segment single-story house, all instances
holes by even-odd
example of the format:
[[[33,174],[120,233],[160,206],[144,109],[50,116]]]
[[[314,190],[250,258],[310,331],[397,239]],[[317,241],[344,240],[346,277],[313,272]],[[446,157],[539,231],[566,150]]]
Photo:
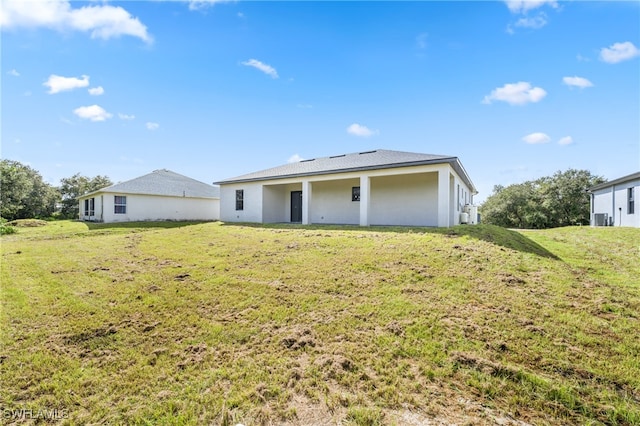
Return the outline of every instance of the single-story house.
[[[635,208],[635,199],[640,193],[640,171],[632,174],[597,185],[587,189],[591,196],[590,207],[590,222],[592,226],[615,226],[640,227],[640,209]]]
[[[229,222],[281,223],[286,222],[309,224],[397,225],[445,227],[459,224],[465,205],[473,204],[473,195],[478,192],[458,158],[453,156],[425,154],[378,149],[369,151],[305,160],[220,181],[221,201],[220,208],[221,220]]]
[[[79,199],[79,218],[86,221],[111,222],[182,220],[220,220],[220,191],[219,187],[207,184],[168,170],[161,169],[137,178],[106,187],[83,195]]]

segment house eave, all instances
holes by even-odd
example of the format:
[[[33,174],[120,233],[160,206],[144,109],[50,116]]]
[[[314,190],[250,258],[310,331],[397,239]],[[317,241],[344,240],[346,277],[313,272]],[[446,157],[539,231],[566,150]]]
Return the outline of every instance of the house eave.
[[[635,180],[640,178],[640,172],[636,172],[631,174],[599,184],[587,189],[587,192],[591,193],[598,190],[610,187],[611,186]]]
[[[155,196],[160,197],[183,198],[200,199],[219,200],[221,197],[207,197],[199,196],[179,195],[175,195],[161,194],[138,192],[122,191],[100,190],[95,190],[97,191],[90,192],[77,197],[76,199],[79,200],[101,194],[119,194],[132,195]]]
[[[467,184],[469,185],[473,195],[479,193],[470,179],[464,168],[457,157],[448,157],[431,160],[384,164],[380,165],[375,165],[337,169],[299,173],[271,176],[266,176],[242,179],[232,179],[214,182],[213,184],[219,185],[268,181],[307,177],[312,176],[318,176],[336,174],[341,174],[353,172],[374,170],[400,168],[426,165],[445,164],[450,164]]]

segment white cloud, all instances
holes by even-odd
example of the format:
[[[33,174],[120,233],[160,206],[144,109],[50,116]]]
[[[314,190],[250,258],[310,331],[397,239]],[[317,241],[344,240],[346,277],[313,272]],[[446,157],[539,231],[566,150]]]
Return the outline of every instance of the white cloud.
[[[302,161],[304,160],[299,154],[295,154],[290,157],[289,158],[287,162],[289,163],[293,163]]]
[[[9,71],[8,70],[7,74],[12,76],[19,77],[20,75],[20,73],[15,69],[13,69]]]
[[[247,60],[249,61],[242,62],[242,65],[253,67],[259,70],[275,79],[278,78],[278,74],[276,70],[272,67],[258,60],[254,59]]]
[[[615,43],[608,48],[602,48],[600,52],[600,59],[605,62],[610,63],[617,63],[623,61],[628,60],[640,55],[640,51],[632,42],[626,41],[628,42]]]
[[[524,17],[517,20],[514,25],[517,27],[537,29],[544,27],[547,23],[546,14],[542,13],[534,17]]]
[[[73,31],[90,32],[91,38],[98,38],[107,39],[127,35],[140,38],[148,43],[152,43],[152,37],[148,34],[147,27],[123,8],[109,5],[84,6],[79,8],[72,8],[69,0],[41,1],[3,0],[0,16],[0,26],[4,29],[10,29],[22,27],[31,28],[43,27],[62,32]]]
[[[135,119],[135,115],[129,115],[121,113],[118,113],[118,117],[122,120],[131,120]]]
[[[93,88],[89,88],[88,91],[90,95],[97,96],[104,94],[104,90],[102,86],[100,86]]]
[[[545,5],[548,5],[556,9],[558,5],[556,0],[505,0],[506,5],[512,13],[520,13],[524,14],[531,10],[539,8]]]
[[[527,135],[521,139],[528,144],[544,144],[550,142],[551,138],[547,135],[544,133],[538,132]]]
[[[377,134],[380,132],[377,130],[372,130],[365,126],[355,123],[354,123],[347,127],[346,131],[350,134],[355,136],[364,137],[369,137]]]
[[[89,86],[89,76],[83,74],[82,78],[70,77],[65,77],[51,74],[48,79],[43,85],[49,87],[48,94],[53,94],[78,88],[85,87]]]
[[[151,131],[155,131],[156,130],[160,127],[158,123],[152,122],[147,122],[146,124],[146,128]]]
[[[563,77],[563,82],[565,85],[578,87],[581,88],[593,87],[593,83],[587,79],[582,77],[575,76],[573,77]]]
[[[574,142],[571,136],[567,136],[558,140],[558,144],[563,145],[568,145],[573,143]]]
[[[533,87],[529,82],[517,82],[519,83],[506,84],[502,87],[494,89],[490,94],[484,97],[482,103],[486,104],[490,104],[494,101],[503,101],[508,103],[511,105],[523,105],[527,103],[535,103],[540,101],[546,96],[547,92],[543,89],[539,87]]]
[[[231,0],[188,0],[189,4],[189,9],[192,10],[198,10],[206,8],[218,3],[225,3]]]
[[[89,106],[85,106],[77,108],[73,111],[78,117],[92,121],[104,121],[112,117],[112,114],[109,113],[101,107],[97,105],[93,105]]]

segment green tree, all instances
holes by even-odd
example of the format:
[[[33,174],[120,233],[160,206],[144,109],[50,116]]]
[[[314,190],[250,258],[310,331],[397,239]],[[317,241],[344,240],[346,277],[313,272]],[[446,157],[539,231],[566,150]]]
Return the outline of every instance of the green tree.
[[[605,181],[602,177],[594,176],[588,171],[584,170],[569,169],[563,172],[559,171],[552,176],[539,179],[540,194],[543,201],[543,208],[547,211],[550,218],[552,218],[551,226],[555,227],[589,223],[589,197],[585,190],[590,187]]]
[[[68,178],[61,179],[61,185],[59,189],[62,199],[62,207],[61,212],[63,217],[70,218],[78,218],[79,210],[78,197],[87,193],[112,185],[112,183],[108,177],[99,175],[92,178],[84,176],[77,172],[76,174]]]
[[[49,217],[55,210],[56,204],[60,197],[56,189],[44,181],[39,173],[30,167],[17,161],[3,159],[0,163],[0,180],[1,184],[0,199],[0,216],[8,220]]]
[[[536,187],[534,182],[526,182],[521,184],[516,184],[505,187],[497,185],[494,189],[494,193],[483,203],[481,211],[483,222],[505,227],[518,228],[539,228],[544,227],[545,219],[545,215],[536,208],[539,203],[538,195],[536,191]]]
[[[552,176],[505,187],[500,185],[495,186],[492,195],[488,197],[480,209],[484,222],[504,227],[527,228],[532,228],[536,229],[589,223],[589,200],[586,189],[604,181],[601,177],[595,176],[586,170],[569,169],[563,172],[559,171]]]

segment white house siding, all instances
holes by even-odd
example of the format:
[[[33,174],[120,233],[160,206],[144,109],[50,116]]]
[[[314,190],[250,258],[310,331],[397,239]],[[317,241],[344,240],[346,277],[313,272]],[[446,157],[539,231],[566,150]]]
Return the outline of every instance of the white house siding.
[[[87,218],[83,216],[84,199],[80,199],[81,219],[86,220],[92,220],[109,223],[118,222],[145,221],[176,220],[218,220],[220,216],[220,203],[218,199],[208,198],[171,197],[167,196],[132,194],[123,194],[106,193],[93,196],[95,200],[96,212],[94,217]],[[114,209],[115,196],[126,196],[126,214],[115,214]]]
[[[640,179],[636,179],[616,184],[593,191],[591,203],[591,225],[596,226],[595,214],[606,214],[613,226],[634,227],[640,227]],[[634,214],[628,213],[628,192],[629,188],[633,188],[634,196]]]
[[[274,223],[291,221],[291,191],[303,191],[303,223],[348,224],[363,224],[361,205],[366,199],[361,187],[361,202],[352,202],[352,187],[362,186],[363,178],[370,186],[366,225],[451,226],[459,223],[459,216],[465,201],[471,203],[471,192],[448,163],[332,174],[221,184],[220,220],[231,222],[245,222]],[[235,210],[235,193],[240,189],[244,191],[244,209],[240,211]],[[440,188],[439,181],[440,174],[445,178],[444,185]],[[444,191],[443,204],[439,197],[440,191]],[[457,197],[458,185],[460,193],[460,206]],[[312,194],[305,193],[304,188]]]

